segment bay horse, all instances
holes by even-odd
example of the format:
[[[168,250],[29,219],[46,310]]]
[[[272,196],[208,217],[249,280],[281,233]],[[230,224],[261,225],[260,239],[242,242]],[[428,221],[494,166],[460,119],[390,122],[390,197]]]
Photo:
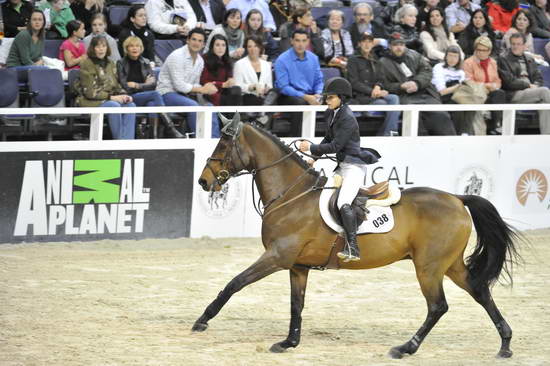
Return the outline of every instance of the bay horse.
[[[427,317],[414,336],[402,345],[391,348],[389,355],[393,358],[401,358],[406,354],[413,355],[428,334],[448,308],[442,284],[445,275],[474,298],[485,309],[501,337],[501,346],[497,356],[507,358],[512,356],[510,345],[513,332],[493,301],[490,289],[502,274],[511,278],[512,265],[521,259],[516,249],[519,234],[506,224],[494,206],[487,199],[472,195],[455,195],[434,189],[417,187],[404,190],[400,201],[392,207],[396,225],[389,233],[358,235],[358,243],[362,254],[360,262],[340,262],[340,268],[356,270],[381,267],[406,258],[413,261],[418,281],[427,303]],[[229,178],[251,172],[264,207],[261,236],[265,252],[249,267],[231,280],[193,325],[192,331],[205,331],[209,320],[215,317],[231,296],[246,286],[280,270],[289,270],[291,289],[291,319],[287,338],[271,346],[270,352],[282,352],[299,344],[306,286],[310,268],[324,265],[331,252],[331,246],[338,234],[327,226],[321,218],[319,207],[320,189],[313,189],[319,184],[320,175],[289,147],[278,138],[259,126],[240,122],[238,113],[230,120],[220,117],[225,125],[222,136],[212,155],[207,161],[198,182],[205,191],[218,190]],[[464,261],[464,254],[472,229],[472,219],[477,233],[477,243],[472,254]]]

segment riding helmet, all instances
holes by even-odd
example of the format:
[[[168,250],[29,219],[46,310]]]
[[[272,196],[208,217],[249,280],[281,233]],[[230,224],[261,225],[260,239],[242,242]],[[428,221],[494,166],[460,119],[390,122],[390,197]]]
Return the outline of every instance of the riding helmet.
[[[348,97],[352,97],[352,89],[351,85],[347,79],[340,77],[333,77],[328,80],[325,84],[323,92],[323,95],[342,95]]]

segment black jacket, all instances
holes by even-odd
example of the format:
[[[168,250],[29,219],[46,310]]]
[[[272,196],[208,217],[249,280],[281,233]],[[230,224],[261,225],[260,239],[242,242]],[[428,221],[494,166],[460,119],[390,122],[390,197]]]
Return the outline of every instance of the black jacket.
[[[403,56],[403,61],[413,74],[411,77],[407,78],[401,70],[400,65],[392,56],[383,57],[380,61],[382,68],[382,72],[384,79],[384,86],[390,93],[398,95],[402,104],[418,104],[423,103],[440,104],[440,99],[439,94],[431,82],[432,78],[432,67],[424,57],[418,53],[412,50],[406,50]],[[414,81],[418,86],[418,91],[411,94],[406,93],[400,86],[406,81]]]
[[[423,45],[422,41],[420,41],[419,37],[419,33],[415,27],[411,27],[407,25],[403,24],[396,24],[392,29],[390,34],[396,32],[401,33],[405,41],[407,48],[415,51],[423,55]]]
[[[472,56],[474,52],[474,42],[481,34],[477,30],[472,28],[468,26],[464,31],[459,33],[457,41],[465,55],[465,58]],[[490,39],[493,46],[491,53],[491,56],[496,59],[500,53],[499,41],[497,42],[495,33],[491,31],[486,33],[489,39]]]
[[[135,36],[140,38],[143,42],[144,48],[142,56],[152,61],[156,60],[155,59],[155,46],[154,48],[155,38],[154,33],[147,27],[142,28],[138,30],[132,23],[127,27],[122,28],[119,34],[118,41],[118,45],[120,56],[124,57],[125,53],[123,48],[123,44],[126,39],[131,36]]]
[[[363,56],[357,54],[352,56],[348,59],[347,70],[347,78],[352,87],[353,95],[354,98],[360,98],[363,103],[370,103],[375,100],[370,97],[373,89],[377,85],[384,89],[383,71],[378,60],[371,59],[367,59]]]
[[[502,83],[502,88],[506,93],[508,100],[511,100],[516,92],[522,90],[529,88],[530,84],[534,84],[538,86],[544,86],[544,81],[536,63],[533,57],[529,55],[519,56],[515,56],[509,49],[497,60],[499,76],[500,76]],[[520,79],[521,71],[521,67],[519,61],[521,57],[525,58],[527,71],[531,83],[524,80]]]
[[[213,19],[216,25],[222,24],[225,16],[226,10],[225,6],[222,0],[209,0],[209,3]],[[197,22],[201,22],[206,23],[206,17],[202,8],[200,4],[200,0],[189,0],[189,3],[193,9],[197,19]]]
[[[320,144],[312,144],[310,150],[313,155],[320,156],[324,154],[336,154],[338,162],[346,161],[351,163],[364,164],[364,161],[359,158],[361,152],[360,145],[360,136],[358,123],[353,113],[349,107],[344,104],[338,110],[336,116],[333,121],[334,110],[328,108],[324,116],[327,123],[327,128],[325,136]]]
[[[14,38],[20,31],[16,27],[26,27],[31,15],[34,8],[31,2],[23,1],[19,13],[13,9],[9,0],[7,1],[1,4],[1,8],[3,17],[4,27],[4,36],[8,38]]]
[[[533,37],[544,38],[550,38],[550,21],[547,17],[543,9],[540,8],[535,5],[531,5],[529,11],[534,18],[535,18],[535,22],[534,26],[532,30]]]
[[[292,34],[295,29],[295,26],[293,22],[288,22],[281,25],[279,30],[279,34],[281,38],[279,45],[279,54],[281,54],[287,50],[292,46],[290,42]],[[324,45],[319,28],[317,33],[309,32],[310,36],[310,41],[312,46],[313,52],[318,56],[320,60],[324,60]]]
[[[155,81],[151,83],[140,83],[140,88],[136,89],[130,88],[127,83],[132,80],[128,80],[129,71],[130,67],[129,64],[129,60],[126,56],[117,62],[117,74],[119,82],[123,89],[129,92],[128,93],[132,94],[144,91],[148,91],[155,90],[157,83],[154,73],[150,65],[150,61],[143,57],[139,58],[143,80],[147,80],[147,77],[152,76],[155,78]]]

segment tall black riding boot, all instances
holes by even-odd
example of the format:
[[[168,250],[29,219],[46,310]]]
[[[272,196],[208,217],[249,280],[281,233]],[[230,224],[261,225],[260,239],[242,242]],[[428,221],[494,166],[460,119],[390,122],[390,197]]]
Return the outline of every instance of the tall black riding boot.
[[[166,113],[160,113],[160,118],[165,128],[164,132],[166,137],[180,138],[184,138],[185,136],[178,131],[175,127],[174,124],[170,118]]]
[[[355,214],[350,204],[346,204],[341,207],[340,212],[342,220],[342,224],[344,228],[346,236],[346,241],[348,245],[345,246],[343,251],[337,253],[337,256],[345,261],[360,261],[360,254],[359,249],[357,243],[357,222]]]

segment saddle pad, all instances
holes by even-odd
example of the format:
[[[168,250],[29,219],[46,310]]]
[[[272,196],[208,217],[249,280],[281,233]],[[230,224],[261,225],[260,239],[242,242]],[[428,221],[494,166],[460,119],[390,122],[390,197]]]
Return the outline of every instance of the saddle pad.
[[[367,219],[358,228],[357,234],[370,233],[386,233],[393,229],[394,225],[394,219],[391,207],[371,206],[368,209]],[[329,201],[334,191],[333,189],[325,189],[322,190],[319,202],[320,213],[324,221],[330,228],[339,233],[343,233],[344,229],[332,218],[328,208]],[[333,178],[329,177],[324,187],[333,187],[334,185]]]

